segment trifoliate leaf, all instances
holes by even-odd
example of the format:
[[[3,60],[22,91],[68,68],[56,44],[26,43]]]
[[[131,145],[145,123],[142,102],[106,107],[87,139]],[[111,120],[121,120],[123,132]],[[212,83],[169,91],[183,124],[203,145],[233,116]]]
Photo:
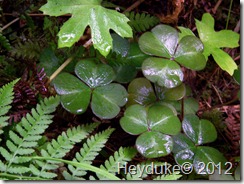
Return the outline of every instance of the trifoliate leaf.
[[[120,13],[115,10],[110,10],[105,8],[101,6],[101,0],[78,0],[74,1],[60,0],[48,0],[47,4],[46,4],[39,9],[45,14],[52,16],[60,16],[66,14],[72,14],[71,18],[62,26],[58,34],[59,38],[58,45],[60,47],[71,47],[74,43],[78,41],[83,34],[88,25],[91,29],[92,41],[94,45],[94,48],[98,49],[103,56],[107,56],[110,51],[112,47],[112,38],[110,34],[110,30],[112,30],[122,37],[132,37],[132,28],[126,23],[130,20],[126,16]]]

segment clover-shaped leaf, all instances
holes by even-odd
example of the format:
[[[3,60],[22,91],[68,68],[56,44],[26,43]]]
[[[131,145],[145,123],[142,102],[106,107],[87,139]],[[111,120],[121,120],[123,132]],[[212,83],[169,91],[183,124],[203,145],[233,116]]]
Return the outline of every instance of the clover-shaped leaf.
[[[142,51],[147,54],[156,56],[160,57],[164,57],[175,61],[188,68],[194,70],[200,70],[204,68],[206,64],[206,60],[203,54],[202,55],[203,49],[203,43],[196,37],[188,31],[183,34],[178,34],[177,30],[167,25],[159,25],[154,27],[151,32],[147,32],[142,35],[139,40],[139,45]]]
[[[174,157],[177,163],[181,165],[187,162],[192,163],[193,163],[194,155],[195,157],[196,148],[193,142],[185,135],[180,133],[180,134],[173,136],[173,142],[174,142],[173,146],[173,150],[172,150],[175,155]]]
[[[115,77],[115,73],[112,67],[108,65],[104,64],[96,64],[95,61],[89,59],[87,60],[82,60],[77,63],[75,67],[75,72],[77,76],[91,88],[95,88],[99,86],[103,86],[108,84],[112,82],[113,81]]]
[[[214,170],[217,168],[214,166],[218,165],[223,167],[219,169],[223,169],[226,165],[227,160],[223,155],[223,154],[216,149],[211,147],[205,146],[199,146],[196,151],[193,163],[194,168],[197,173],[205,175],[214,173]]]
[[[127,132],[131,134],[136,135],[140,134],[148,130],[150,131],[159,132],[166,134],[173,135],[178,134],[181,128],[181,124],[178,118],[172,109],[166,105],[156,105],[150,106],[148,110],[144,107],[136,104],[137,105],[133,105],[126,109],[124,116],[124,117],[121,118],[120,123],[121,127]]]
[[[142,70],[145,77],[151,81],[158,84],[159,86],[163,86],[167,88],[173,88],[181,84],[183,80],[183,73],[179,65],[173,61],[165,59],[153,57],[152,57],[145,59],[142,66]]]
[[[209,121],[204,119],[200,120],[199,119],[196,115],[190,114],[187,115],[186,114],[182,123],[182,127],[185,133],[195,144],[200,145],[205,143],[214,142],[217,137],[217,132],[214,125]]]
[[[171,153],[173,146],[173,141],[171,137],[171,136],[163,134],[159,132],[145,132],[138,137],[136,141],[136,147],[139,153],[143,155],[144,157],[149,158],[155,158],[165,156]]]
[[[137,103],[141,105],[148,105],[156,101],[156,96],[155,96],[153,88],[150,82],[150,81],[145,78],[136,78],[129,84],[128,89],[129,96],[129,100],[127,105],[131,105]]]
[[[48,0],[47,4],[46,4],[39,9],[48,15],[55,16],[60,16],[66,14],[72,14],[71,18],[62,26],[58,34],[59,37],[58,44],[59,47],[71,47],[74,43],[78,41],[83,34],[88,25],[91,29],[91,34],[93,43],[95,48],[99,50],[102,55],[107,56],[110,51],[112,47],[112,38],[110,34],[110,30],[112,30],[122,37],[132,37],[133,33],[131,27],[127,23],[129,20],[124,14],[120,13],[115,10],[110,10],[103,7],[101,5],[102,0],[79,0],[75,1],[59,0]]]
[[[128,95],[126,90],[123,86],[119,84],[112,83],[105,86],[103,86],[96,88],[93,92],[91,107],[94,114],[99,117],[105,119],[110,119],[115,117],[120,111],[120,107],[124,106],[126,104]]]
[[[229,30],[222,30],[218,32],[217,33],[214,29],[214,18],[209,13],[205,13],[202,17],[202,21],[196,20],[196,25],[198,32],[200,38],[204,45],[204,51],[203,53],[206,58],[212,54],[216,62],[220,67],[221,68],[226,71],[231,75],[233,75],[234,70],[237,69],[237,66],[233,59],[225,52],[220,49],[226,47],[230,48],[234,48],[239,46],[238,42],[239,40],[239,34],[233,31]]]
[[[75,114],[80,114],[85,112],[89,104],[90,100],[91,92],[90,88],[80,81],[79,79],[72,75],[68,73],[61,73],[53,81],[56,92],[61,96],[61,103],[64,108],[68,111]]]

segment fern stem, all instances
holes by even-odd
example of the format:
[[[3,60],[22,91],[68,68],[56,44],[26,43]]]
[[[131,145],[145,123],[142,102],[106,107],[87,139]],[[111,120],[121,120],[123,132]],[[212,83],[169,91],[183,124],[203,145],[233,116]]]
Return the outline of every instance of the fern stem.
[[[32,159],[37,160],[50,160],[54,161],[61,162],[71,165],[81,168],[85,170],[88,170],[104,176],[109,179],[114,180],[121,180],[121,179],[112,174],[107,171],[101,169],[86,163],[80,163],[72,161],[60,159],[48,157],[41,157],[35,156],[37,157],[32,157]]]
[[[14,174],[0,173],[0,177],[4,177],[9,178],[21,180],[46,180],[48,179],[44,179],[42,178],[36,177],[22,176]]]
[[[17,18],[15,19],[3,27],[0,31],[1,32],[5,29],[12,25],[12,24],[16,22],[21,18]]]
[[[51,82],[64,68],[74,59],[71,57],[69,58],[55,71],[50,77],[49,82]]]

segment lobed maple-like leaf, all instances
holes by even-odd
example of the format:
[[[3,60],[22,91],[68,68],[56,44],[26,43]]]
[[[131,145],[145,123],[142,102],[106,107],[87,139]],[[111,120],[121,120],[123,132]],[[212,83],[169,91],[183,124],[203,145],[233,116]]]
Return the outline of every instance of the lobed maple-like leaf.
[[[214,28],[214,19],[209,13],[205,13],[202,17],[202,21],[196,20],[196,24],[199,36],[204,45],[204,51],[203,53],[206,59],[212,54],[216,62],[220,67],[221,68],[226,71],[231,75],[233,75],[235,69],[237,69],[237,66],[233,59],[226,53],[221,49],[226,47],[229,48],[234,48],[239,46],[239,34],[233,31],[229,30],[223,30],[216,32]]]
[[[71,47],[74,43],[78,41],[83,34],[88,25],[91,29],[91,34],[93,43],[95,48],[99,50],[102,55],[107,56],[112,48],[112,38],[110,34],[110,30],[112,30],[122,37],[132,37],[133,33],[131,27],[126,23],[130,20],[124,15],[114,10],[107,9],[101,6],[101,0],[48,0],[48,2],[39,9],[44,12],[42,13],[52,16],[60,16],[66,14],[71,14],[71,18],[63,24],[58,34],[59,38],[58,43],[59,48],[64,47]]]

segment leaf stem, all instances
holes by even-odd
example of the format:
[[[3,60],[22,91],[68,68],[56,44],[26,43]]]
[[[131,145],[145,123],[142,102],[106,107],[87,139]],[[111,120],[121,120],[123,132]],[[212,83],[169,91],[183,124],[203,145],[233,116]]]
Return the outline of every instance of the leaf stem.
[[[228,27],[230,16],[231,11],[233,2],[233,0],[231,0],[229,8],[227,20],[226,24],[226,28],[224,29],[228,29]]]
[[[43,157],[35,156],[37,157],[32,157],[32,159],[37,160],[50,160],[64,163],[75,166],[76,167],[78,167],[82,169],[91,171],[96,173],[102,175],[111,180],[122,180],[109,172],[96,167],[86,163],[80,163],[72,161],[60,159],[49,157]]]
[[[50,82],[64,69],[73,59],[73,57],[68,58],[55,72],[50,76],[49,82]]]

